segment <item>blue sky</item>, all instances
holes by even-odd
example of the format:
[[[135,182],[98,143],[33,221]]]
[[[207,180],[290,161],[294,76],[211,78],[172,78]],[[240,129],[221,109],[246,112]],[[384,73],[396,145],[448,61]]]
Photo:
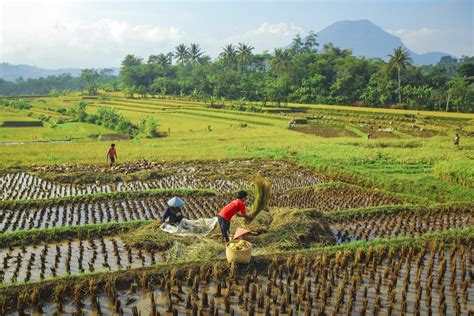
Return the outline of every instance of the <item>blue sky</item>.
[[[223,46],[228,43],[246,42],[254,46],[256,53],[287,45],[296,33],[306,33],[310,30],[318,31],[339,20],[369,19],[383,29],[400,37],[407,47],[416,52],[443,51],[457,56],[474,55],[473,32],[474,9],[472,0],[412,0],[370,1],[366,0],[338,1],[178,1],[173,2],[157,1],[22,1],[0,0],[0,61],[13,63],[31,64],[47,68],[70,67],[91,67],[118,66],[125,55],[131,53],[146,57],[151,54],[170,51],[179,43],[198,42],[207,54],[216,57]]]

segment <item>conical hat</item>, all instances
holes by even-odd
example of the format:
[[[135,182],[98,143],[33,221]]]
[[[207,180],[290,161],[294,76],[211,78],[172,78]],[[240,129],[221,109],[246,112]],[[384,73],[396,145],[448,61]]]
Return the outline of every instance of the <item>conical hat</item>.
[[[185,205],[185,204],[184,200],[183,200],[178,197],[173,197],[173,198],[167,201],[167,204],[172,207],[181,207]]]

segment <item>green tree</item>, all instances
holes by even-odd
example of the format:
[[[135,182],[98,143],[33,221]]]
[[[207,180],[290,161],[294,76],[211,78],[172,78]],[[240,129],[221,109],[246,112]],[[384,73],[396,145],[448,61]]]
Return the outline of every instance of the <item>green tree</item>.
[[[178,44],[180,45],[176,46],[174,56],[177,62],[177,63],[182,65],[187,63],[189,62],[190,54],[189,49],[183,44]]]
[[[235,66],[237,59],[237,51],[234,46],[233,44],[229,44],[225,46],[219,56],[224,62],[224,63],[232,68]]]
[[[237,54],[237,60],[240,65],[242,71],[244,70],[249,63],[251,59],[252,55],[253,47],[244,43],[238,43]]]
[[[203,54],[198,44],[192,43],[191,43],[188,52],[189,50],[189,60],[192,64],[196,64],[200,63],[200,60]]]
[[[469,86],[467,82],[464,78],[458,77],[452,77],[448,82],[448,94],[446,104],[446,111],[449,111],[450,104],[452,104],[458,113],[466,107],[466,110],[472,110],[473,104],[467,104],[468,99],[469,100],[468,96],[470,95]]]
[[[86,120],[87,116],[86,111],[87,103],[83,101],[79,101],[81,102],[76,103],[73,107],[69,112],[68,114],[70,115],[76,120],[80,122],[84,122]]]
[[[291,48],[290,47],[291,51],[295,54],[298,54],[302,52],[304,48],[304,44],[300,34],[296,34],[292,41]]]
[[[97,70],[93,69],[82,69],[81,72],[80,79],[84,86],[87,91],[88,95],[95,95],[97,94],[98,84],[99,74]]]
[[[411,65],[411,59],[407,50],[401,47],[399,47],[394,49],[394,51],[393,55],[389,55],[390,59],[389,64],[389,70],[391,71],[394,69],[398,70],[397,71],[398,87],[398,101],[401,105],[402,101],[401,78],[401,70],[406,68]]]
[[[306,52],[317,52],[317,47],[318,49],[319,44],[317,41],[317,35],[314,31],[310,31],[306,37],[305,36],[305,41],[303,46],[303,50]]]
[[[122,62],[122,67],[129,67],[141,65],[143,63],[143,59],[130,54],[126,56]]]
[[[288,72],[291,65],[292,59],[290,52],[290,50],[285,50],[280,48],[276,48],[274,52],[274,56],[275,57],[270,60],[270,64],[276,73],[280,75]]]

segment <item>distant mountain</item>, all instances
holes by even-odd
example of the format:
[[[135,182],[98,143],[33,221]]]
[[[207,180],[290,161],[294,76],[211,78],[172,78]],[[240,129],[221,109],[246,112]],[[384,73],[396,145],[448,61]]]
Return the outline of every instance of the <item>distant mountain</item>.
[[[384,60],[388,60],[388,55],[393,53],[394,48],[401,46],[408,50],[413,60],[414,64],[419,65],[424,65],[435,64],[444,56],[451,56],[450,54],[439,52],[430,52],[422,54],[417,54],[407,48],[403,43],[400,38],[385,31],[375,24],[368,20],[361,20],[353,21],[345,20],[334,23],[317,33],[319,42],[321,46],[330,42],[336,46],[345,49],[352,49],[353,55],[375,58],[380,58]]]
[[[27,81],[28,78],[35,79],[42,77],[46,77],[54,75],[69,74],[74,77],[78,77],[81,72],[81,68],[72,68],[50,69],[46,69],[28,65],[15,65],[7,63],[0,63],[0,78],[9,81],[14,82],[20,77]],[[109,69],[113,69],[113,74],[118,76],[119,72],[119,68],[111,68]]]

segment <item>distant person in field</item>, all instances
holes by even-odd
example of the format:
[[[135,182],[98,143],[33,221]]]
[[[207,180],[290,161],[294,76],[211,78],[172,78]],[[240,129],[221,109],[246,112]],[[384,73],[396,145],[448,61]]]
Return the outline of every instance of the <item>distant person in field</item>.
[[[116,154],[115,144],[112,143],[110,148],[109,149],[107,154],[107,158],[110,163],[110,166],[113,166],[117,158],[117,152]]]
[[[454,140],[454,142],[453,142],[455,146],[459,147],[459,145],[460,137],[458,133],[456,133]]]
[[[245,191],[239,191],[237,194],[236,199],[229,203],[219,212],[218,217],[217,215],[223,239],[227,242],[231,241],[230,240],[230,224],[232,219],[234,215],[241,217],[243,217],[249,221],[250,217],[246,215],[245,201],[247,201],[248,193]]]
[[[178,225],[183,219],[184,217],[182,209],[185,204],[185,201],[178,197],[173,197],[173,198],[167,201],[168,206],[162,216],[161,222],[164,224],[168,221],[168,224],[174,225]]]

